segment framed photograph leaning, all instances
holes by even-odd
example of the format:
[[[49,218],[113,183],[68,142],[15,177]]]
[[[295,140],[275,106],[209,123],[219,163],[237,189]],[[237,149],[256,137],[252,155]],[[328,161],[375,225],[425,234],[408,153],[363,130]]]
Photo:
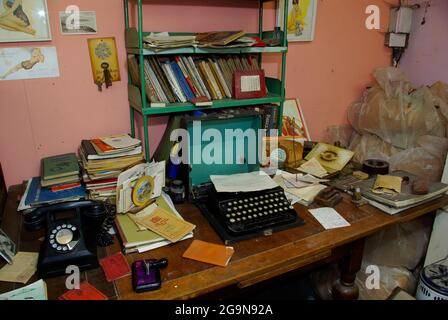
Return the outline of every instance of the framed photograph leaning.
[[[289,42],[310,41],[314,41],[317,10],[317,4],[318,0],[278,0],[278,11],[277,24],[281,27],[283,27],[284,15],[284,9],[285,1],[288,1],[288,19],[287,28],[288,40]]]
[[[37,41],[47,41],[51,40],[51,33],[47,5],[46,0],[0,0],[0,42],[14,42]]]
[[[307,141],[311,141],[310,134],[305,120],[301,106],[298,99],[286,99],[285,104],[284,102],[283,119],[282,136],[290,136],[294,137],[301,138]]]

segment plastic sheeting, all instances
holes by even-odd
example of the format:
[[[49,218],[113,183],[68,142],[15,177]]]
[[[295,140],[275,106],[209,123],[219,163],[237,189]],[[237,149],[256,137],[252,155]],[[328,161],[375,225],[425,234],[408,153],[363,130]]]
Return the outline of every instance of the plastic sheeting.
[[[407,149],[415,146],[416,141],[420,136],[429,135],[440,137],[445,137],[446,133],[446,121],[440,117],[439,108],[435,103],[434,95],[429,88],[425,87],[415,90],[413,90],[411,85],[404,75],[399,69],[391,68],[385,68],[376,70],[374,74],[377,81],[376,85],[365,92],[361,101],[353,104],[350,108],[348,117],[349,121],[355,130],[362,134],[368,133],[376,135],[384,141],[398,148]]]
[[[396,288],[399,287],[405,291],[412,294],[414,293],[417,285],[417,280],[413,273],[406,269],[401,267],[378,266],[380,278],[379,284],[379,288],[370,288],[371,280],[369,277],[372,273],[367,273],[365,267],[359,272],[355,282],[359,289],[359,300],[384,300],[388,299]]]
[[[327,128],[326,136],[325,141],[329,144],[334,145],[338,142],[342,148],[349,148],[352,137],[355,132],[354,132],[353,128],[349,125],[343,125],[339,126],[331,126]]]
[[[354,161],[361,163],[368,159],[381,159],[389,162],[392,170],[404,170],[432,181],[440,181],[448,150],[448,84],[438,82],[431,86],[415,89],[400,69],[394,68],[382,68],[373,72],[377,83],[363,93],[361,100],[355,103],[349,108],[348,119],[355,132],[351,137],[349,148],[355,152]],[[415,221],[395,226],[369,237],[366,241],[362,268],[357,277],[356,282],[360,290],[360,299],[387,299],[396,287],[400,287],[411,294],[415,292],[418,272],[427,249],[432,227],[432,217],[424,217]],[[331,299],[331,286],[338,276],[338,269],[333,265],[326,269],[317,271],[313,275],[315,286],[322,298]],[[380,274],[380,289],[369,288],[367,284],[370,275],[365,271],[370,264],[378,267]],[[330,127],[327,133],[329,142],[341,140],[347,136],[348,129],[343,127]]]
[[[403,150],[394,147],[390,144],[382,140],[378,137],[374,135],[368,133],[363,135],[357,134],[354,135],[349,148],[350,149],[355,152],[353,160],[359,163],[361,163],[369,159],[377,159],[381,160],[388,161],[391,156],[398,153]]]
[[[379,232],[367,239],[365,244],[363,260],[363,264],[368,265],[377,265],[395,267],[403,267],[410,270],[414,270],[422,260],[428,247],[430,232],[432,228],[433,218],[429,216],[425,216],[421,218],[407,223],[393,226],[385,230]]]

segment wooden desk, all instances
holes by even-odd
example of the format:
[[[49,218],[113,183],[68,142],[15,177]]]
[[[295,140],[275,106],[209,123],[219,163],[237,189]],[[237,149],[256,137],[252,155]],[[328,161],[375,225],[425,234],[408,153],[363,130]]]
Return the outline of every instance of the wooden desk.
[[[308,267],[321,261],[340,260],[341,272],[341,280],[333,287],[333,298],[338,299],[357,299],[358,291],[354,283],[355,277],[361,266],[364,238],[374,233],[398,223],[410,221],[448,205],[448,196],[409,210],[399,215],[390,216],[370,206],[359,209],[353,206],[347,198],[335,209],[351,223],[351,227],[326,231],[303,206],[296,207],[299,214],[307,223],[303,226],[283,231],[268,237],[263,237],[234,244],[235,253],[226,269],[182,258],[183,253],[191,243],[192,239],[141,254],[132,254],[127,256],[129,263],[142,258],[168,258],[169,266],[162,271],[163,287],[160,291],[138,294],[133,291],[130,277],[123,278],[113,284],[106,282],[101,268],[84,272],[82,276],[112,299],[191,299],[233,285],[244,288],[298,269]],[[37,251],[40,245],[39,237],[43,237],[43,230],[32,234],[21,229],[21,217],[16,212],[20,188],[11,187],[2,227],[16,242],[22,251]],[[179,211],[185,219],[195,224],[194,238],[215,243],[223,243],[196,207],[190,204],[178,206]],[[47,280],[49,299],[55,299],[65,291],[65,276]],[[119,241],[112,246],[98,251],[100,257],[120,251]],[[0,292],[12,290],[17,285],[0,282]]]

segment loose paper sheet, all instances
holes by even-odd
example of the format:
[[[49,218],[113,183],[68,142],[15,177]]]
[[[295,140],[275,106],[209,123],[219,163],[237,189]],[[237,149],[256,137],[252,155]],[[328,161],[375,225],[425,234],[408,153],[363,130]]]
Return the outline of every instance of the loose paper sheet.
[[[210,176],[210,178],[215,187],[217,192],[253,192],[267,190],[272,189],[278,187],[278,184],[269,176],[265,172],[260,171],[248,173],[231,175],[227,176]]]
[[[13,259],[13,264],[9,265],[5,265],[0,271],[0,281],[13,282],[21,283],[25,284],[33,276],[37,269],[38,253],[30,252],[18,252]]]
[[[326,169],[319,163],[319,161],[314,158],[312,158],[312,159],[308,161],[301,166],[300,165],[299,170],[305,173],[307,173],[320,178],[325,177],[328,173]]]
[[[140,144],[140,140],[133,138],[126,134],[122,135],[120,135],[105,137],[101,138],[102,141],[108,145],[116,149],[119,149],[132,147]]]
[[[315,185],[308,187],[297,189],[299,188],[290,188],[286,189],[286,192],[292,193],[294,195],[309,203],[313,201],[314,201],[315,197],[323,190],[327,188],[325,187],[327,186],[318,184],[319,185]]]
[[[0,300],[28,300],[26,301],[33,300],[48,300],[47,293],[47,287],[45,282],[42,279],[22,288],[17,289],[0,295]]]
[[[346,227],[350,226],[350,223],[343,218],[335,209],[331,208],[321,208],[317,209],[312,209],[308,211],[321,223],[321,224],[326,230]]]

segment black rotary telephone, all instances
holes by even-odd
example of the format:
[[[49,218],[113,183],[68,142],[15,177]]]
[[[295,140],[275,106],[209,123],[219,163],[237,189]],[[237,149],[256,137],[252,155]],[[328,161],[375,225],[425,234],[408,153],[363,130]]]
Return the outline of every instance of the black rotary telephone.
[[[25,227],[29,230],[37,230],[42,227],[46,219],[46,234],[44,242],[41,247],[38,262],[37,270],[40,277],[47,278],[55,276],[64,275],[66,270],[67,266],[72,265],[79,267],[80,271],[98,267],[97,248],[97,237],[107,216],[106,205],[100,202],[85,200],[87,201],[68,202],[40,208],[33,212],[31,217],[25,218]]]

